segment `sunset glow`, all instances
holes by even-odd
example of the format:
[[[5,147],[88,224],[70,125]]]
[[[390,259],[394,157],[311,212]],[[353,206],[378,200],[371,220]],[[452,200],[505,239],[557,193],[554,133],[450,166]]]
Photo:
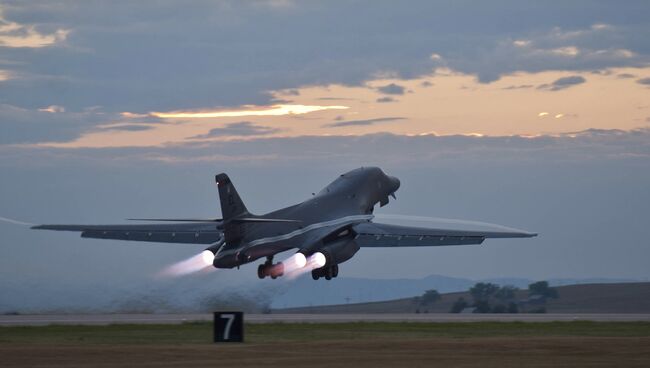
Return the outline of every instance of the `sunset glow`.
[[[346,106],[325,106],[303,105],[275,105],[270,107],[256,109],[252,107],[250,109],[238,110],[210,110],[191,112],[192,111],[162,112],[151,112],[152,116],[165,119],[185,119],[208,118],[231,117],[260,116],[277,116],[305,114],[318,111],[329,110],[341,110],[350,108]]]
[[[396,79],[376,79],[359,86],[328,85],[324,86],[309,86],[290,91],[280,90],[271,92],[275,99],[290,100],[291,104],[263,106],[244,106],[238,109],[155,112],[147,114],[122,112],[117,119],[83,135],[71,142],[46,142],[38,145],[65,148],[90,147],[144,147],[191,141],[219,141],[246,140],[275,137],[319,136],[343,136],[388,133],[410,136],[425,135],[506,136],[517,135],[529,137],[544,134],[560,134],[593,128],[602,129],[632,129],[643,127],[648,113],[644,99],[648,89],[631,78],[621,78],[617,75],[650,75],[650,68],[620,68],[602,74],[555,72],[523,73],[512,74],[492,83],[479,83],[474,76],[443,69],[435,71],[430,75],[408,80]],[[586,81],[579,84],[553,89],[547,86],[562,80]],[[391,94],[389,102],[383,102],[387,85],[398,93]],[[345,105],[321,105],[324,100],[345,101]],[[147,119],[164,119],[168,124],[147,124]]]

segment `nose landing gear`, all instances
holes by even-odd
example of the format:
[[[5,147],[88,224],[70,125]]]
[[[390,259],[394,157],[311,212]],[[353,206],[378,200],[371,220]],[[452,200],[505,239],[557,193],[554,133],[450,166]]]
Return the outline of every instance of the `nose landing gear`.
[[[313,280],[317,280],[322,277],[323,277],[327,280],[331,280],[333,278],[337,278],[339,269],[338,265],[330,265],[332,266],[328,266],[312,270],[312,276]]]

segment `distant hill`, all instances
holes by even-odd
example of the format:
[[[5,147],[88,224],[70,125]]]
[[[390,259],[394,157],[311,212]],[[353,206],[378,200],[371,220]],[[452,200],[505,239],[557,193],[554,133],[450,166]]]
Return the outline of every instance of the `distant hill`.
[[[495,278],[476,280],[438,275],[432,275],[417,279],[374,279],[343,277],[329,281],[321,280],[316,283],[309,277],[302,277],[290,282],[282,284],[282,288],[276,292],[270,306],[275,309],[308,306],[373,302],[404,298],[420,295],[426,290],[435,289],[441,293],[446,293],[466,291],[477,282],[489,282],[501,285],[512,285],[523,289],[536,280],[521,278]],[[649,281],[647,280],[617,279],[548,279],[550,285],[556,286],[579,284],[634,282]]]
[[[547,301],[546,305],[547,313],[650,313],[650,282],[640,282],[636,283],[601,283],[561,286],[557,287],[559,298]],[[460,296],[471,302],[471,297],[468,292],[443,293],[441,300],[426,306],[420,305],[415,297],[403,298],[379,302],[356,303],[322,306],[276,309],[272,313],[415,313],[417,309],[422,313],[448,313],[452,305]],[[525,299],[527,295],[527,290],[521,290],[517,292],[517,299]]]
[[[434,275],[419,279],[372,279],[344,277],[330,281],[321,280],[317,283],[309,277],[301,277],[287,285],[285,290],[274,297],[271,308],[280,308],[317,305],[327,305],[381,301],[409,297],[422,294],[425,290],[436,289],[440,292],[450,292],[466,290],[476,282],[468,279]]]

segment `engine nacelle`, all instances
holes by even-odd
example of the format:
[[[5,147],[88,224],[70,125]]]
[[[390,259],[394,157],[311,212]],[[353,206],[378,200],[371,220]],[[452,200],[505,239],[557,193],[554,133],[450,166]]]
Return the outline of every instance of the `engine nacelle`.
[[[360,248],[352,238],[347,237],[338,239],[327,244],[318,250],[325,255],[327,260],[327,265],[333,265],[342,263],[348,260],[353,257]]]
[[[205,249],[207,251],[209,251],[213,253],[215,256],[223,244],[225,242],[221,241],[219,242],[218,242]]]

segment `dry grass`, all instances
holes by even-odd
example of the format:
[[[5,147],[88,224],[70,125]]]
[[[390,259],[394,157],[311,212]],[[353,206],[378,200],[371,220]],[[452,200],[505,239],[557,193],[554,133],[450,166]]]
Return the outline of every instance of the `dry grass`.
[[[59,367],[116,366],[215,367],[305,366],[314,367],[348,366],[363,367],[429,367],[433,366],[474,367],[502,367],[519,366],[534,367],[567,366],[602,367],[607,366],[650,367],[650,325],[646,323],[568,323],[492,323],[436,324],[378,323],[312,325],[298,324],[247,325],[247,343],[218,345],[209,343],[211,324],[157,325],[10,327],[0,328],[0,365],[4,367]]]

